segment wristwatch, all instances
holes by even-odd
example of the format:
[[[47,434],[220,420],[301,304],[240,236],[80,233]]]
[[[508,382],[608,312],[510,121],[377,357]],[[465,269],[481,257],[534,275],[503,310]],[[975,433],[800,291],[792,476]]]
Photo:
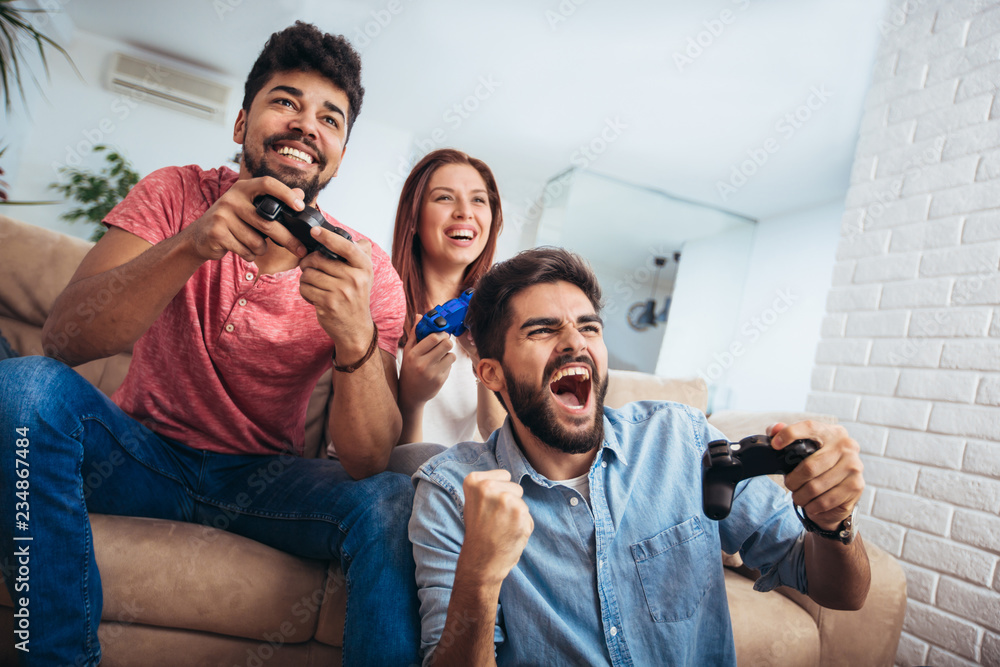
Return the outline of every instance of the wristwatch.
[[[857,532],[855,526],[855,513],[856,509],[833,530],[824,530],[806,516],[805,511],[795,504],[795,510],[806,531],[815,533],[819,536],[824,538],[838,541],[846,545],[850,544],[853,540]]]

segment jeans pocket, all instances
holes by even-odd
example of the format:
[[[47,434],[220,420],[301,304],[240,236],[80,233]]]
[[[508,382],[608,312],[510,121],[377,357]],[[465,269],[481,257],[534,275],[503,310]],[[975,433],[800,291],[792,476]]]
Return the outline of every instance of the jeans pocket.
[[[711,572],[705,570],[712,567],[713,555],[712,542],[702,526],[698,517],[691,517],[685,521],[664,530],[654,536],[631,545],[631,549],[649,611],[654,622],[676,622],[690,618],[697,610],[712,581]]]

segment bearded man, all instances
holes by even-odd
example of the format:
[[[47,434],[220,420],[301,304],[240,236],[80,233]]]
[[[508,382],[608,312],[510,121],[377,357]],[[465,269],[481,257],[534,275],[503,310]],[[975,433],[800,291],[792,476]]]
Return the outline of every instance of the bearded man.
[[[672,402],[638,402],[614,411],[603,406],[608,379],[598,280],[580,258],[562,249],[537,248],[495,266],[478,282],[467,319],[480,357],[476,374],[503,402],[509,418],[485,443],[463,443],[431,459],[415,473],[416,490],[409,531],[416,561],[424,665],[736,665],[720,552],[740,553],[747,565],[762,572],[755,588],[767,591],[780,584],[793,586],[826,607],[857,609],[866,598],[871,573],[861,539],[831,538],[851,513],[864,487],[857,445],[841,427],[809,423],[773,426],[771,445],[778,450],[803,437],[815,440],[821,447],[786,477],[793,499],[820,532],[807,532],[779,486],[757,476],[740,484],[729,517],[717,523],[702,514],[701,463],[707,442],[725,437],[697,410]]]
[[[96,665],[102,660],[97,630],[102,617],[102,588],[92,543],[88,513],[140,516],[216,525],[298,556],[339,562],[347,579],[348,603],[342,656],[347,665],[406,665],[417,656],[417,604],[411,551],[406,532],[413,489],[407,476],[384,471],[401,430],[394,356],[406,309],[402,286],[386,253],[350,227],[354,242],[318,227],[312,237],[342,259],[311,252],[284,227],[257,214],[255,201],[267,194],[296,212],[315,205],[317,193],[337,174],[363,97],[359,57],[345,39],[299,22],[271,36],[249,74],[232,138],[243,149],[239,170],[168,166],[145,177],[107,217],[108,232],[89,252],[53,308],[44,329],[46,357],[21,357],[0,363],[0,451],[11,464],[0,466],[0,489],[16,488],[15,450],[31,442],[31,532],[16,522],[13,491],[0,497],[0,555],[8,567],[15,562],[15,540],[32,540],[31,620],[37,642],[19,656],[22,665]],[[306,407],[318,380],[333,365],[328,431],[340,460],[304,458]],[[133,348],[128,376],[110,400],[69,367]],[[94,489],[84,483],[89,473],[106,468],[114,471]],[[29,611],[7,577],[17,616]]]

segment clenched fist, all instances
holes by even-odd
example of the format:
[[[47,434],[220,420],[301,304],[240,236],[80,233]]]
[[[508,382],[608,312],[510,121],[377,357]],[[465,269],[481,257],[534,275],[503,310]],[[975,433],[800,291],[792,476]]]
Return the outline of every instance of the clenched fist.
[[[500,584],[517,563],[533,530],[534,524],[527,505],[522,498],[523,490],[521,486],[511,481],[510,473],[505,470],[471,472],[464,480],[465,506],[464,510],[465,538],[460,557],[483,584]]]

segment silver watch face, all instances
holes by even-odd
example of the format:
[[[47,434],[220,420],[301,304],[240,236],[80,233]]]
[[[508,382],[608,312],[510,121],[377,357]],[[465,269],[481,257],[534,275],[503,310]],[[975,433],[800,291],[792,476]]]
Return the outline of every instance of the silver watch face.
[[[852,511],[852,514],[845,519],[842,523],[838,534],[841,540],[846,544],[850,543],[856,534],[854,521],[856,512]]]

